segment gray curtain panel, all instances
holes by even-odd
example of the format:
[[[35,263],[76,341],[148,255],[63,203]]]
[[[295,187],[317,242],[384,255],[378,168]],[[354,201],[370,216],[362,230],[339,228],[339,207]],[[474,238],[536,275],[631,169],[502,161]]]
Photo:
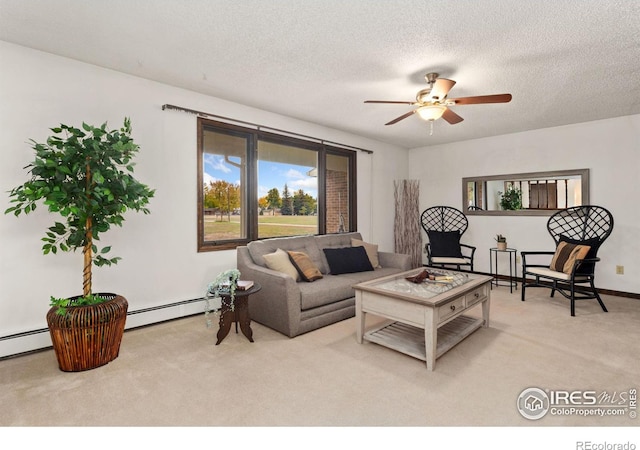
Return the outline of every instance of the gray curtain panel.
[[[395,208],[394,231],[395,252],[411,255],[412,267],[418,267],[422,265],[422,238],[420,229],[419,208],[419,180],[394,180],[394,187]]]

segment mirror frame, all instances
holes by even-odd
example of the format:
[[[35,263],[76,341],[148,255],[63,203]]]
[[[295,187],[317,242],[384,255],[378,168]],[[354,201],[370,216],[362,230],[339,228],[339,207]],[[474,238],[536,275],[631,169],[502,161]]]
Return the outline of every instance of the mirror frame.
[[[467,215],[487,216],[491,215],[514,216],[549,216],[561,209],[541,209],[505,210],[468,210],[467,185],[470,182],[482,182],[500,180],[520,180],[539,179],[579,175],[581,178],[581,185],[582,205],[590,205],[589,186],[589,169],[574,169],[572,170],[565,170],[511,174],[504,174],[488,176],[466,177],[462,179],[462,198],[463,212]]]

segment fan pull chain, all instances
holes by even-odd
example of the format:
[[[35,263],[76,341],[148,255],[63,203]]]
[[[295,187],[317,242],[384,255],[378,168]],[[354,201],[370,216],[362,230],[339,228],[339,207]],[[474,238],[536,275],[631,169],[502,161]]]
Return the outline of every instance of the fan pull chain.
[[[430,122],[430,136],[434,135],[433,134],[433,131],[434,121],[432,120],[428,122]]]

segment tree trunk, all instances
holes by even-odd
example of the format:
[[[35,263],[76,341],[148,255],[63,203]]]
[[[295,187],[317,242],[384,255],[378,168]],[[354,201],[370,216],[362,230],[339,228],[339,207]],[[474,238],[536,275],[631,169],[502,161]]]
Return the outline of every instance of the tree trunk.
[[[92,291],[92,218],[89,214],[86,219],[85,228],[85,243],[83,251],[84,260],[83,277],[83,295],[86,297],[90,295]],[[89,203],[91,199],[90,191],[92,180],[90,167],[87,163],[86,170],[86,182],[87,202]]]

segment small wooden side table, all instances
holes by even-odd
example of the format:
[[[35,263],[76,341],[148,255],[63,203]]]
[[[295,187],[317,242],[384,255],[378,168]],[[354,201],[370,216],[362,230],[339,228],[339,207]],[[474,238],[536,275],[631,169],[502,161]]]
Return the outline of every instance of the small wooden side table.
[[[250,318],[248,304],[249,296],[254,293],[258,292],[261,288],[260,284],[256,282],[251,288],[243,291],[239,290],[235,291],[234,304],[232,308],[230,294],[221,294],[222,302],[220,313],[219,328],[216,345],[219,345],[228,334],[231,328],[231,324],[235,323],[236,334],[238,331],[238,323],[242,332],[250,342],[254,342],[252,336],[252,331],[250,325]]]

